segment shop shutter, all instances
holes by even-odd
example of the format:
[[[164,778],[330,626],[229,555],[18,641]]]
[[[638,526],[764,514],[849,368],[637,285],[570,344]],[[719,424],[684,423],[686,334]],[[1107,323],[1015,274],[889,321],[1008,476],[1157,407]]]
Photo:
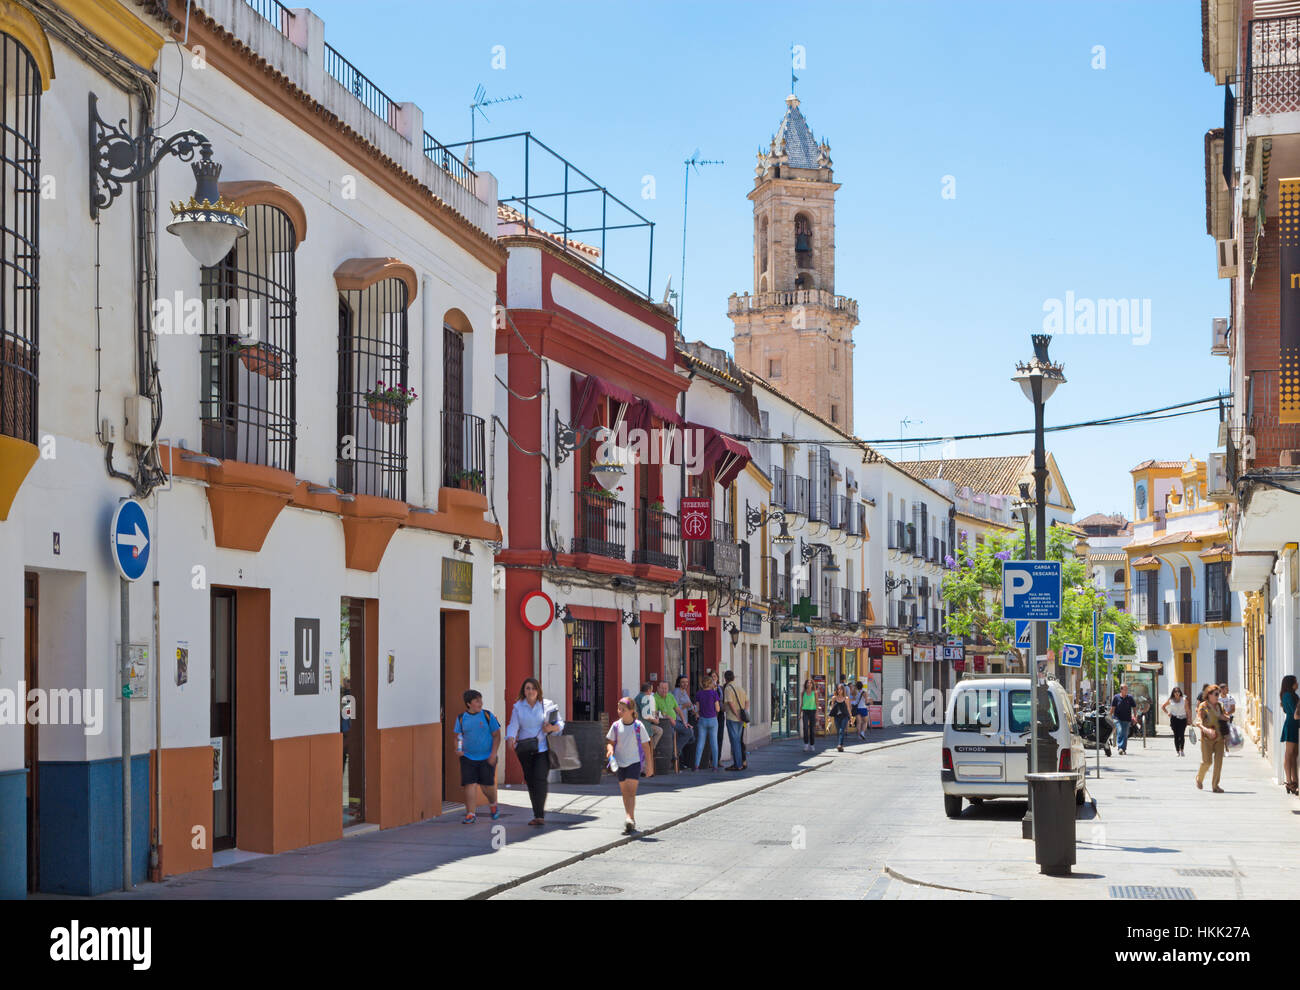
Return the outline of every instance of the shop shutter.
[[[906,690],[904,658],[900,657],[883,657],[882,692],[883,717],[886,725],[901,724],[910,724],[911,712],[909,705],[903,704],[902,721],[894,721],[895,710],[898,706],[894,698],[896,692]]]

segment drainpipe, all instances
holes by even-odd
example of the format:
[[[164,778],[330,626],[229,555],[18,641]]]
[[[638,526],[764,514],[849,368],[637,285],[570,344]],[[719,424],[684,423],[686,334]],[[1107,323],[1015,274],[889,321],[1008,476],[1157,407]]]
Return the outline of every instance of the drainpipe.
[[[430,486],[430,469],[436,458],[437,436],[434,423],[436,412],[430,400],[429,382],[438,371],[434,363],[434,354],[440,355],[440,351],[436,351],[433,329],[435,317],[431,290],[432,280],[426,273],[423,277],[421,380],[420,394],[424,399],[421,421],[422,427],[421,446],[422,450],[421,467],[422,503],[425,508],[432,508],[434,503],[433,490]]]
[[[153,622],[152,650],[154,674],[155,718],[155,749],[156,753],[155,776],[155,822],[153,839],[148,862],[148,873],[150,882],[159,882],[161,878],[161,862],[162,761],[163,715],[161,684],[162,678],[160,656],[160,642],[159,583],[156,579],[152,584]]]

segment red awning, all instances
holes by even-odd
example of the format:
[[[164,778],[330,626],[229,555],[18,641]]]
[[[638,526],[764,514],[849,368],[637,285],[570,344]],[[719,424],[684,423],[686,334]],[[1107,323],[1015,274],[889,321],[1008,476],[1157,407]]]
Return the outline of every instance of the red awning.
[[[733,438],[711,427],[701,427],[695,424],[690,424],[690,428],[703,430],[705,438],[704,459],[706,471],[712,471],[717,484],[725,488],[730,485],[751,460],[750,452],[746,446]]]
[[[583,376],[573,371],[571,397],[572,425],[574,429],[589,429],[598,424],[600,406],[603,399],[609,398],[614,405],[621,404],[628,408],[639,401],[631,392],[596,376]],[[627,409],[612,408],[609,425],[612,429],[617,424],[620,414],[626,415]]]
[[[672,409],[661,405],[651,400],[642,398],[637,400],[637,405],[627,414],[626,421],[629,429],[639,429],[647,431],[652,428],[654,420],[658,420],[664,427],[681,426],[683,422],[682,418]]]

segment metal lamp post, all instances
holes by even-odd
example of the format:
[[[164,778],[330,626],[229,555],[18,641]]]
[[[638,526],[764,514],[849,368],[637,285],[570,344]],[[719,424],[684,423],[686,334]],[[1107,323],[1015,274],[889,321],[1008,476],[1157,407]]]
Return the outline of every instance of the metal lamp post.
[[[1017,374],[1013,377],[1034,407],[1035,426],[1034,471],[1036,510],[1036,559],[1043,560],[1046,556],[1046,481],[1048,476],[1044,436],[1044,405],[1058,386],[1066,381],[1062,366],[1051,361],[1047,352],[1052,336],[1044,334],[1032,334],[1034,356],[1029,362],[1017,363]],[[1029,769],[1030,774],[1038,772],[1039,692],[1037,655],[1047,646],[1047,622],[1038,621],[1033,623],[1030,664],[1031,698]],[[1025,818],[1025,832],[1032,837],[1032,802]]]

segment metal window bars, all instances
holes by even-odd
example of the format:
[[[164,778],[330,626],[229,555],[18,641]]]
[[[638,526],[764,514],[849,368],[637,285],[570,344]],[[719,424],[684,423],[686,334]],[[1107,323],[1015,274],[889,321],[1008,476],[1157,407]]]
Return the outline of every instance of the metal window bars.
[[[337,486],[347,492],[385,497],[405,501],[407,456],[406,429],[409,402],[388,390],[407,387],[409,358],[407,307],[409,303],[407,286],[401,279],[386,278],[364,289],[339,292],[339,338],[338,357]]]
[[[0,105],[0,337],[0,434],[35,444],[37,437],[39,332],[38,290],[39,286],[40,120],[42,81],[33,56],[14,37],[0,33],[0,79],[3,83]]]
[[[204,327],[199,346],[203,388],[200,398],[203,452],[215,457],[294,471],[296,411],[296,232],[288,215],[271,205],[255,204],[247,208],[248,235],[240,239],[221,263],[201,270],[200,280]]]
[[[660,509],[652,507],[648,499],[642,498],[637,515],[637,545],[632,554],[632,562],[655,565],[676,570],[679,566],[679,554],[680,542],[677,516]]]
[[[461,412],[443,410],[442,417],[443,486],[458,487],[482,494],[486,494],[485,473],[485,420],[481,417]]]
[[[1246,52],[1247,59],[1245,85],[1246,115],[1300,111],[1300,17],[1291,16],[1252,20],[1249,25],[1249,40]]]
[[[625,559],[626,535],[626,508],[623,502],[616,497],[604,495],[597,492],[583,491],[576,495],[577,507],[576,532],[572,540],[572,552],[593,554],[620,560]]]

